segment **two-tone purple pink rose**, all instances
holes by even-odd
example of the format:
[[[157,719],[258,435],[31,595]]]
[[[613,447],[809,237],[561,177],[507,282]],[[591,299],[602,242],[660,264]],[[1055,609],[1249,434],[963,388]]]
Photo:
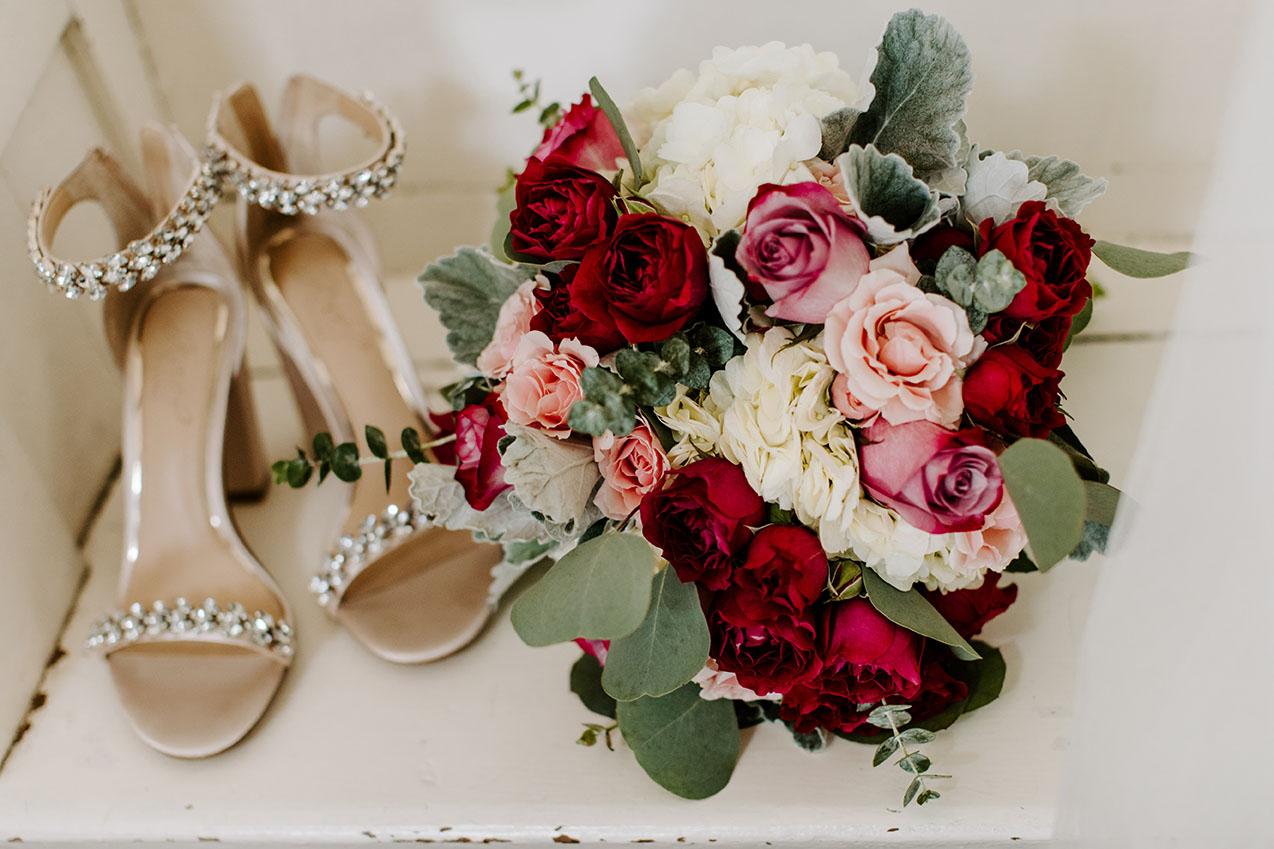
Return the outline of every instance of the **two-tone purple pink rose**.
[[[861,484],[875,500],[895,510],[911,525],[929,533],[967,532],[981,529],[987,515],[999,505],[1003,497],[1003,482],[995,453],[988,445],[983,431],[974,428],[954,432],[928,421],[915,421],[893,427],[879,418],[872,426],[863,430],[859,452]]]
[[[784,186],[764,184],[749,205],[744,232],[737,247],[736,259],[754,282],[760,285],[774,302],[765,313],[774,318],[807,323],[823,323],[832,306],[850,293],[868,268],[870,257],[863,240],[864,225],[845,213],[835,196],[826,188],[814,181]]]

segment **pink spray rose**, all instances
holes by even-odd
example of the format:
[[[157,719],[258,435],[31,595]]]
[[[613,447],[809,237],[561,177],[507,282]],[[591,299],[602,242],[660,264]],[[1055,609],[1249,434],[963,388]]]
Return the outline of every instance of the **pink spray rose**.
[[[761,285],[774,302],[765,313],[771,317],[806,323],[822,323],[833,305],[849,294],[868,269],[870,258],[862,239],[864,225],[844,212],[833,193],[817,183],[807,182],[785,186],[763,185],[750,203],[744,232],[736,251],[736,259],[752,279]]]
[[[558,438],[567,438],[571,432],[568,422],[571,406],[583,397],[579,376],[586,367],[598,365],[599,357],[597,351],[573,339],[566,339],[556,344],[546,335],[538,331],[529,331],[517,344],[502,396],[509,422],[537,427]]]
[[[476,361],[477,368],[487,377],[497,381],[503,379],[512,367],[512,361],[520,340],[530,331],[531,320],[540,307],[534,293],[542,278],[538,278],[523,282],[511,297],[501,306],[492,340],[479,355]]]
[[[556,124],[546,130],[540,144],[533,153],[533,157],[542,161],[552,154],[556,154],[571,164],[589,170],[602,172],[616,170],[616,160],[625,156],[623,148],[616,133],[605,114],[594,106],[590,95],[586,94]]]
[[[880,420],[862,432],[864,439],[859,451],[860,479],[867,492],[877,501],[895,510],[912,526],[929,533],[967,532],[981,529],[988,514],[1000,504],[1003,496],[1003,481],[996,458],[980,428],[952,432],[929,422],[917,421],[894,427]]]
[[[658,439],[646,422],[640,420],[633,431],[626,436],[617,438],[608,431],[601,436],[593,438],[594,458],[601,472],[602,484],[593,501],[604,515],[611,519],[622,520],[638,508],[644,495],[659,486],[670,467],[667,457]]]
[[[856,398],[860,409],[877,410],[888,423],[897,424],[926,419],[947,426],[955,425],[963,410],[960,371],[979,354],[982,346],[970,329],[966,314],[958,305],[938,295],[924,293],[894,268],[883,264],[862,276],[853,292],[838,302],[826,317],[825,345],[829,363],[846,378],[841,391]]]

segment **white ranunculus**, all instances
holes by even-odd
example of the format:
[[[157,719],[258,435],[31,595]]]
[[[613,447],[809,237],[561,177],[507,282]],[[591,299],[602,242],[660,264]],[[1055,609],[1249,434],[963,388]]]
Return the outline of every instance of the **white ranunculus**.
[[[651,181],[644,193],[669,213],[689,221],[708,238],[742,225],[748,204],[762,183],[787,184],[815,179],[802,162],[814,158],[821,147],[820,117],[857,101],[857,91],[851,78],[840,69],[834,53],[817,53],[808,45],[789,48],[777,41],[758,47],[716,48],[711,59],[701,63],[697,76],[683,69],[659,87],[639,92],[630,110],[630,125],[640,147],[642,164]]]

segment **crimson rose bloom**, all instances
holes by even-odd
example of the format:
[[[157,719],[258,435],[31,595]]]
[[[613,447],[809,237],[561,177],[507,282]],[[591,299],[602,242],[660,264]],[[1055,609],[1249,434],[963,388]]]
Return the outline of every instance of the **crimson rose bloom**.
[[[997,227],[993,219],[984,220],[980,226],[980,255],[993,250],[1000,250],[1027,279],[1027,284],[1004,312],[1008,317],[1033,323],[1054,316],[1072,316],[1080,311],[1092,293],[1091,287],[1085,278],[1094,241],[1083,232],[1075,221],[1058,216],[1038,200],[1022,203],[1015,218]]]
[[[534,158],[543,160],[555,153],[570,164],[594,171],[613,171],[616,167],[615,160],[625,156],[621,142],[605,114],[594,106],[590,95],[586,94],[556,124],[545,130],[541,143],[533,153]]]
[[[1017,585],[997,586],[1001,574],[988,571],[981,586],[947,593],[924,591],[924,595],[960,635],[968,639],[979,633],[987,622],[1004,612],[1016,599],[1018,591]]]
[[[497,447],[499,440],[505,436],[504,426],[507,422],[507,415],[497,395],[492,392],[479,404],[467,406],[456,415],[455,424],[456,440],[454,444],[457,463],[456,479],[462,486],[466,500],[475,510],[485,510],[496,497],[511,486],[504,481],[504,467]]]
[[[1046,368],[1035,361],[1028,352],[1014,345],[993,348],[983,355],[964,376],[963,397],[966,411],[975,422],[997,433],[1041,438],[1046,437],[1051,430],[1065,423],[1065,417],[1057,407],[1060,391],[1058,386],[1064,373],[1052,368]]]
[[[744,562],[734,569],[728,586],[714,597],[715,606],[724,621],[743,627],[761,623],[800,618],[819,597],[827,582],[829,563],[816,534],[804,527],[771,525],[757,532],[750,545]]]
[[[879,502],[894,509],[911,525],[929,533],[963,532],[981,529],[986,515],[998,506],[1002,498],[1003,484],[995,453],[990,448],[982,431],[976,427],[954,432],[922,419],[893,427],[880,419],[864,432],[859,451],[860,480],[870,495]]]
[[[661,341],[676,333],[696,314],[706,299],[709,291],[706,249],[697,232],[687,224],[655,214],[633,214],[620,217],[609,242],[593,247],[584,255],[572,289],[572,300],[588,318],[605,325],[614,325],[629,343]]]
[[[999,313],[990,317],[982,335],[989,345],[995,345],[1013,337],[1021,329],[1014,344],[1029,352],[1035,361],[1046,368],[1057,368],[1062,361],[1064,344],[1072,324],[1072,318],[1068,316],[1056,316],[1042,321],[1032,326],[1025,326],[1018,321]]]
[[[611,232],[618,217],[612,202],[617,193],[610,182],[595,172],[574,166],[560,156],[551,156],[545,162],[531,157],[517,181],[515,192],[517,205],[510,215],[510,247],[532,261],[579,260],[589,247],[605,240]]]
[[[535,288],[534,293],[540,308],[531,319],[530,328],[544,333],[555,342],[572,337],[597,350],[600,355],[604,355],[624,346],[626,341],[614,325],[589,320],[580,310],[573,299],[574,282],[578,269],[578,265],[565,266],[557,275],[547,274],[551,286],[547,289]]]
[[[789,617],[744,627],[731,624],[715,611],[707,616],[712,637],[711,654],[721,670],[734,673],[740,684],[761,695],[784,693],[815,679],[822,669],[817,650],[817,626],[813,616],[815,609],[808,609],[799,617]]]
[[[705,458],[670,472],[663,488],[649,492],[643,497],[640,509],[643,534],[650,543],[659,549],[683,582],[695,581],[709,590],[722,590],[728,585],[734,565],[743,555],[753,536],[752,528],[764,522],[766,512],[765,503],[749,485],[741,468],[719,458]]]

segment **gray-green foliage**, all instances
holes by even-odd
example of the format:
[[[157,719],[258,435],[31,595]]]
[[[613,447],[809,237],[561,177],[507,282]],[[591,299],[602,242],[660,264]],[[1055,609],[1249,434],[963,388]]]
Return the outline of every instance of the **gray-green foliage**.
[[[426,302],[439,313],[441,322],[447,329],[447,343],[455,359],[460,363],[475,365],[478,356],[493,337],[500,308],[522,282],[532,277],[533,273],[523,268],[498,262],[489,254],[478,248],[462,247],[454,255],[439,260],[427,266],[418,279],[423,288]]]
[[[1197,257],[1186,250],[1169,254],[1143,250],[1098,240],[1093,247],[1093,253],[1105,264],[1112,269],[1127,276],[1137,278],[1154,278],[1166,276],[1179,272],[1197,262]]]
[[[633,534],[612,532],[604,534],[580,545],[562,558],[515,602],[511,609],[511,621],[516,632],[530,646],[544,646],[579,638],[617,640],[635,631],[645,618],[650,603],[651,577],[654,566],[654,551],[644,539]]]
[[[895,763],[904,771],[914,776],[904,794],[904,807],[914,801],[921,805],[940,797],[939,793],[928,788],[926,780],[951,778],[951,775],[941,775],[928,773],[932,763],[930,758],[918,750],[912,751],[910,747],[932,742],[935,738],[932,732],[920,728],[901,730],[907,723],[911,722],[910,705],[881,704],[871,710],[867,719],[868,723],[889,732],[890,736],[879,744],[873,758],[873,766],[880,766],[896,754],[902,755]]]
[[[688,683],[666,695],[617,703],[617,718],[624,738],[640,765],[651,778],[670,792],[687,799],[701,799],[714,795],[729,782],[739,754],[739,731],[733,703],[729,699],[707,700],[701,698],[698,684]]]
[[[938,223],[941,217],[938,194],[914,174],[912,166],[898,154],[883,152],[871,144],[865,146],[853,145],[837,159],[849,198],[867,228],[869,238],[878,245],[891,245],[915,237]]]
[[[862,569],[863,584],[869,600],[878,612],[897,625],[947,645],[951,647],[956,656],[964,660],[975,660],[980,657],[973,648],[924,597],[917,589],[900,590],[887,582],[872,568]]]
[[[504,480],[513,487],[513,495],[522,506],[543,519],[550,532],[563,539],[572,539],[602,515],[592,499],[601,477],[590,445],[554,438],[541,430],[507,422],[505,428],[509,442],[501,445]]]
[[[1046,571],[1067,556],[1079,546],[1083,537],[1086,503],[1084,485],[1067,453],[1053,443],[1040,439],[1019,439],[998,457],[998,461],[1007,491],[1020,517],[1027,536],[1032,559],[1041,571]]]
[[[1006,154],[1007,158],[1023,161],[1028,167],[1028,179],[1042,184],[1047,188],[1046,199],[1054,199],[1063,215],[1074,218],[1091,202],[1104,194],[1108,184],[1105,179],[1092,178],[1083,174],[1078,164],[1069,160],[1064,160],[1055,155],[1044,157],[1023,154],[1016,150]]]
[[[709,632],[695,585],[681,582],[674,569],[665,566],[652,580],[650,606],[645,619],[634,632],[611,643],[602,678],[603,687],[610,696],[622,701],[629,701],[645,696],[662,696],[690,681],[703,667],[709,652]]]
[[[897,153],[915,168],[920,177],[943,173],[956,166],[960,143],[955,127],[965,114],[967,97],[973,84],[971,56],[960,34],[944,19],[914,9],[894,14],[877,49],[877,63],[870,79],[876,91],[869,109],[855,120],[847,142],[862,145],[873,144],[884,153]]]
[[[998,250],[989,251],[978,260],[964,248],[952,245],[939,259],[934,278],[937,289],[963,308],[968,315],[971,329],[976,333],[985,328],[988,316],[1007,308],[1027,283],[1025,276]]]
[[[638,151],[619,109],[596,77],[592,77],[589,82],[590,92],[614,129],[620,141],[633,174],[633,188],[638,191],[645,181]]]

